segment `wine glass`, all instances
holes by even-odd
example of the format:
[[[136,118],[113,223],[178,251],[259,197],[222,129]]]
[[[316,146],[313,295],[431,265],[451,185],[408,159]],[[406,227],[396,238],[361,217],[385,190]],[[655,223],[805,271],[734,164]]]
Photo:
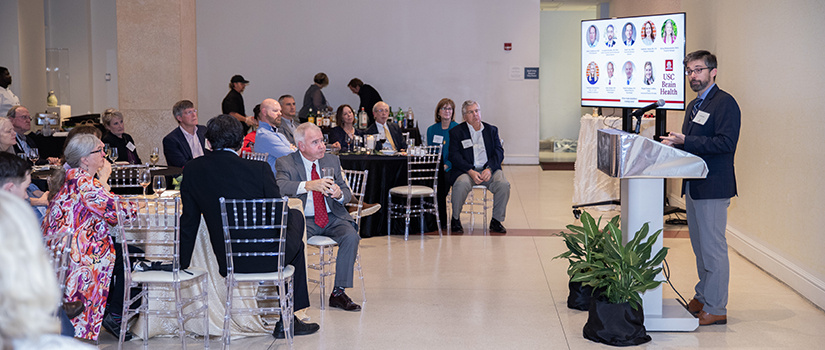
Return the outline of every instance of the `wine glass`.
[[[154,192],[158,197],[167,189],[166,180],[166,179],[164,175],[155,175],[153,178],[152,183],[152,187]]]
[[[102,151],[105,157],[108,158],[111,152],[111,148],[113,148],[107,143],[105,143]]]
[[[118,149],[115,147],[110,147],[110,152],[108,153],[108,157],[111,162],[114,163],[118,158]]]
[[[38,161],[40,157],[39,154],[39,150],[36,148],[31,148],[27,154],[28,159],[34,164]]]
[[[151,182],[151,174],[147,166],[146,168],[141,168],[138,172],[138,180],[139,184],[143,187],[143,195],[146,196],[146,190],[149,185]]]
[[[159,151],[158,147],[153,147],[152,151],[150,155],[150,159],[152,166],[155,166],[159,159]]]

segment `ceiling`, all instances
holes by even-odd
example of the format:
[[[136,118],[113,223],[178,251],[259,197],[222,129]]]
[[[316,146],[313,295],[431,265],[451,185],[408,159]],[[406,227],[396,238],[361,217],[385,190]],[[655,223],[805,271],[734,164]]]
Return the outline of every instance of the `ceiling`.
[[[541,0],[541,11],[596,11],[598,3],[607,2],[607,0]]]

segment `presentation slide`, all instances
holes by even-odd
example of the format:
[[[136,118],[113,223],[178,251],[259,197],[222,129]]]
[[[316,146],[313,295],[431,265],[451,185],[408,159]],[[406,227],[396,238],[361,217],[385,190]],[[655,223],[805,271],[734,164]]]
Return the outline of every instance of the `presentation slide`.
[[[661,99],[666,103],[661,109],[681,110],[685,108],[685,77],[682,62],[685,55],[685,13],[656,15],[581,21],[582,48],[581,79],[581,105],[587,107],[637,108],[644,107]]]

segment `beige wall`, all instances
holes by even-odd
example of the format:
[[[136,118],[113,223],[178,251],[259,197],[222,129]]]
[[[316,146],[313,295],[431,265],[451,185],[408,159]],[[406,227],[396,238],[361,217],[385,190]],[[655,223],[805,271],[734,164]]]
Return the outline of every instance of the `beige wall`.
[[[738,0],[716,1],[682,0],[680,10],[687,13],[687,52],[704,48],[717,54],[719,63],[717,84],[736,98],[742,112],[742,128],[735,161],[739,196],[733,199],[729,208],[728,237],[730,246],[807,297],[821,307],[825,307],[825,259],[823,252],[825,232],[825,185],[820,179],[825,170],[825,157],[820,140],[825,131],[820,112],[825,109],[825,100],[821,83],[825,78],[825,69],[821,59],[825,54],[822,37],[825,28],[821,16],[825,11],[825,2],[814,0],[775,1],[767,0]],[[660,2],[614,1],[610,5],[621,15],[643,14],[647,3],[659,11]],[[669,130],[679,130],[681,123],[681,116],[669,117]]]
[[[197,69],[195,0],[149,0],[141,2],[117,0],[117,54],[119,105],[125,119],[129,120],[129,132],[134,138],[143,161],[147,161],[152,147],[158,147],[161,155],[160,164],[166,164],[161,139],[178,125],[172,115],[172,107],[178,100],[189,99],[197,105]],[[206,123],[205,119],[201,118],[201,124]]]

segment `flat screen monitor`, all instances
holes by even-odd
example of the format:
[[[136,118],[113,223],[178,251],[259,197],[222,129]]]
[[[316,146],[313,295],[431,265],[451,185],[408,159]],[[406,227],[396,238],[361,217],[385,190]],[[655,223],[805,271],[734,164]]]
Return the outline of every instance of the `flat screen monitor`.
[[[639,108],[649,105],[661,99],[665,101],[664,109],[680,110],[685,108],[685,77],[682,62],[685,55],[685,13],[672,13],[655,15],[581,21],[582,60],[581,65],[581,106],[588,107]]]

